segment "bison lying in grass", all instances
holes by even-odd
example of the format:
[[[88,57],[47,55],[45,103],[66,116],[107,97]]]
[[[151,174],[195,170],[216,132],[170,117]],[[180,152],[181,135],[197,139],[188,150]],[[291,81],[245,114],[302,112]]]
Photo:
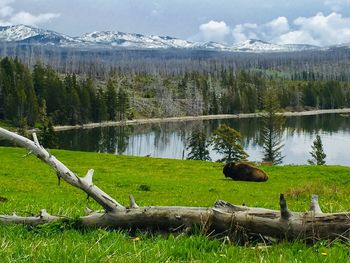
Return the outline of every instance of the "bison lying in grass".
[[[240,163],[236,164],[232,162],[230,162],[225,165],[223,169],[223,174],[224,172],[225,177],[229,177],[233,179],[233,180],[261,182],[269,180],[267,174],[263,171],[255,167],[245,163]]]

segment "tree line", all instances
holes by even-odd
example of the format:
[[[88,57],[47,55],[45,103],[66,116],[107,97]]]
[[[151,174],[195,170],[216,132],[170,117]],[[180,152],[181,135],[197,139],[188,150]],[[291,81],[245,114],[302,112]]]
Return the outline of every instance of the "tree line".
[[[194,115],[248,113],[261,112],[263,108],[263,96],[272,88],[283,110],[328,109],[350,107],[350,83],[338,80],[292,79],[262,71],[236,71],[232,68],[228,69],[218,68],[215,73],[204,73],[198,72],[175,74],[125,72],[115,71],[108,76],[90,77],[85,74],[80,75],[72,74],[61,74],[49,67],[37,63],[31,70],[17,59],[3,58],[0,62],[0,120],[6,120],[17,126],[25,125],[36,126],[49,118],[54,125],[79,124],[91,122],[122,120],[137,117],[162,117]]]
[[[108,77],[110,73],[119,72],[137,74],[141,73],[171,75],[182,75],[186,73],[217,74],[222,70],[232,70],[236,72],[241,70],[248,71],[257,70],[270,71],[275,75],[284,75],[285,78],[303,80],[331,80],[350,81],[350,69],[348,65],[350,49],[345,47],[333,48],[321,51],[283,52],[264,53],[240,52],[222,52],[203,50],[163,49],[147,50],[112,49],[84,49],[25,43],[1,42],[0,47],[0,56],[18,57],[27,65],[32,67],[39,61],[50,66],[61,74],[71,73],[82,74],[88,74],[95,77]]]
[[[51,119],[53,123],[61,125],[66,124],[80,124],[90,122],[112,121],[125,119],[129,105],[129,97],[127,92],[122,87],[118,87],[117,83],[110,79],[104,86],[98,87],[95,81],[90,78],[82,78],[74,74],[60,75],[49,67],[45,67],[40,64],[35,65],[32,72],[17,59],[4,58],[0,62],[0,120],[5,120],[9,121],[16,126],[22,126],[27,124],[32,127],[45,123],[47,118]]]

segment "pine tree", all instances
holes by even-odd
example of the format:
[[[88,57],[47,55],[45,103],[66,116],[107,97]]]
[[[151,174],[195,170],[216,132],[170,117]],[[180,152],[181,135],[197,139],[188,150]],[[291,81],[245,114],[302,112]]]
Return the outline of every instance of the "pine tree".
[[[126,113],[129,107],[129,100],[127,92],[122,88],[119,88],[119,90],[117,94],[117,118],[118,120],[122,120],[126,119]]]
[[[67,94],[66,101],[66,108],[68,120],[71,125],[74,125],[78,123],[82,123],[81,112],[81,103],[79,93],[79,87],[77,81],[76,75],[74,74],[70,75],[68,74],[65,78],[64,83]]]
[[[49,148],[53,149],[58,147],[58,139],[53,127],[52,120],[49,118],[45,120],[43,128],[41,129],[40,138],[40,142],[43,147]]]
[[[69,120],[69,109],[68,111],[69,103],[69,96],[64,85],[64,84],[56,72],[49,68],[46,71],[45,81],[46,89],[45,93],[44,91],[45,96],[46,106],[47,115],[50,116],[55,124],[66,124]]]
[[[309,164],[314,165],[323,165],[326,163],[325,158],[326,158],[326,154],[324,153],[323,146],[321,139],[319,135],[316,135],[316,139],[313,141],[313,145],[311,146],[312,150],[310,153],[312,157],[312,159],[309,159],[308,162]]]
[[[263,155],[264,153],[263,161],[270,162],[275,165],[282,163],[284,156],[282,156],[281,150],[285,144],[282,144],[282,127],[286,119],[283,116],[278,114],[281,110],[279,101],[276,90],[270,87],[265,93],[263,99],[263,104],[264,112],[261,116],[262,122],[261,138],[263,145]]]
[[[212,161],[209,155],[209,153],[208,148],[210,144],[205,133],[204,132],[199,130],[196,130],[192,132],[190,137],[188,138],[187,139],[187,145],[186,150],[190,150],[187,156],[187,159],[194,160]]]
[[[19,134],[25,137],[29,138],[28,126],[27,122],[27,118],[24,117],[19,120],[19,128],[17,130],[18,134]]]
[[[108,117],[107,110],[106,100],[105,96],[106,97],[102,89],[98,89],[97,92],[94,104],[95,108],[93,116],[93,120],[99,122],[106,121]]]
[[[39,101],[47,97],[46,93],[47,92],[46,85],[46,69],[40,64],[35,64],[34,67],[32,75],[33,83],[35,91],[36,94]]]
[[[234,129],[224,124],[219,126],[214,132],[212,139],[213,147],[214,150],[223,155],[223,158],[218,161],[222,162],[242,161],[247,159],[249,155],[245,152],[242,146],[240,141],[241,137],[240,133]]]
[[[113,80],[109,80],[107,85],[107,89],[105,94],[106,96],[106,104],[107,108],[108,120],[112,120],[112,121],[116,120],[117,116],[117,99],[118,101],[116,89],[112,81]]]

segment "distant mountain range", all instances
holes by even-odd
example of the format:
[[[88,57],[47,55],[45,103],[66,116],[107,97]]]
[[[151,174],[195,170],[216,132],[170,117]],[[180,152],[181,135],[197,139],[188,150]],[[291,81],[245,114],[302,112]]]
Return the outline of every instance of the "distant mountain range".
[[[253,52],[257,53],[280,52],[292,52],[314,50],[327,50],[335,47],[322,48],[317,46],[298,44],[278,45],[259,40],[251,39],[238,44],[230,45],[213,42],[207,42],[203,43],[184,40],[167,36],[146,35],[129,33],[106,31],[88,33],[77,37],[73,37],[55,32],[55,31],[46,30],[24,25],[0,26],[0,42],[4,43],[8,42],[12,43],[55,46],[60,47],[82,48],[121,49],[175,49],[198,50],[210,50],[232,52]],[[340,45],[336,47],[349,48],[350,45]]]

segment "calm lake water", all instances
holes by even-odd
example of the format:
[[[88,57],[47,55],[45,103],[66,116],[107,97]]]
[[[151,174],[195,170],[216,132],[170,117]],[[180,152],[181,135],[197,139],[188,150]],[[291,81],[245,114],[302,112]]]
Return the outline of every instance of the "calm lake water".
[[[141,156],[149,155],[153,157],[182,159],[186,159],[188,151],[186,149],[186,140],[190,135],[192,130],[199,127],[203,129],[210,136],[215,129],[221,124],[227,124],[240,132],[245,150],[250,155],[249,160],[254,161],[261,161],[262,157],[262,149],[260,139],[260,119],[256,118],[249,118],[247,119],[236,119],[216,120],[194,121],[136,125],[130,126],[111,127],[63,131],[58,133],[60,148],[64,149],[97,152],[105,152],[119,154]],[[282,164],[305,164],[310,157],[311,145],[317,133],[321,136],[325,152],[327,156],[326,160],[327,164],[336,164],[350,166],[350,159],[349,155],[350,145],[350,117],[339,114],[325,114],[312,116],[292,117],[288,118],[284,129],[283,140],[284,145],[282,153],[285,157]],[[210,155],[213,161],[217,160],[221,157],[210,148]]]

